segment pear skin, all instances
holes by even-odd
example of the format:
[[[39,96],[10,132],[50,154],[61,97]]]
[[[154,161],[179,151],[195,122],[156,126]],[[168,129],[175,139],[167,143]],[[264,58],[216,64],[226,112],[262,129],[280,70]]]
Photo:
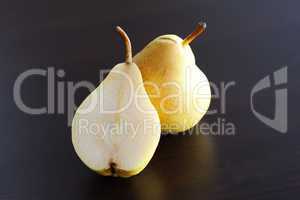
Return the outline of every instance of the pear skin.
[[[210,86],[207,78],[203,72],[196,66],[194,54],[189,44],[197,37],[204,32],[206,25],[205,23],[199,23],[195,30],[183,40],[176,35],[163,35],[158,37],[151,42],[132,59],[139,67],[143,77],[145,88],[152,102],[159,114],[162,130],[169,133],[175,133],[182,132],[191,128],[196,125],[208,110],[211,98]]]

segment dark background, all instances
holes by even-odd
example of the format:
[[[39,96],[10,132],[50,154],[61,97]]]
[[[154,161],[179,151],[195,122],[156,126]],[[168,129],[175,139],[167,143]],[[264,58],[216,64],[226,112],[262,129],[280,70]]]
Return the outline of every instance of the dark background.
[[[0,172],[0,200],[28,199],[206,199],[300,199],[300,164],[299,106],[300,28],[299,2],[295,0],[255,0],[249,1],[197,0],[147,1],[143,0],[127,1],[43,1],[11,1],[3,0],[0,4],[0,76],[1,102]],[[111,68],[116,64],[123,61],[123,45],[114,30],[115,25],[120,25],[126,29],[131,38],[136,53],[156,36],[171,33],[184,37],[193,29],[198,21],[206,21],[208,25],[207,31],[203,36],[192,43],[197,63],[213,83],[235,81],[236,85],[229,90],[226,100],[226,114],[206,115],[202,122],[215,122],[219,116],[236,125],[236,132],[234,136],[193,135],[163,136],[157,151],[146,169],[140,175],[127,179],[101,177],[86,168],[78,159],[71,144],[70,129],[67,125],[67,114],[37,115],[28,115],[19,110],[13,100],[13,85],[18,75],[28,69],[53,67],[65,70],[66,76],[59,81],[74,81],[89,80],[95,84],[99,82],[98,72],[100,68]],[[262,78],[283,67],[288,65],[288,106],[289,110],[287,134],[283,134],[266,126],[251,113],[249,99],[251,88]],[[24,101],[28,104],[36,107],[45,105],[47,97],[45,78],[36,78],[25,81],[22,92]],[[258,96],[255,106],[261,112],[272,117],[274,104],[273,90]],[[76,93],[76,102],[80,103],[88,93],[84,88]],[[212,107],[220,109],[219,100],[213,100]]]

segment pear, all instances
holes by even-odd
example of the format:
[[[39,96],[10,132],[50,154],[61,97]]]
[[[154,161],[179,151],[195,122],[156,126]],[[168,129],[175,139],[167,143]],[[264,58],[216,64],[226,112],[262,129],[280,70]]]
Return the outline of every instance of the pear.
[[[126,62],[115,65],[108,75],[101,83],[82,103],[78,108],[74,116],[72,123],[72,143],[77,154],[86,166],[100,174],[106,176],[112,176],[127,177],[135,175],[142,171],[149,162],[153,155],[159,142],[161,128],[158,114],[151,102],[146,92],[144,87],[141,73],[137,65],[132,62],[131,43],[126,33],[119,27],[115,28],[124,41],[126,49]]]
[[[184,39],[182,39],[176,35],[163,35],[158,37],[151,42],[132,59],[140,68],[143,78],[145,87],[151,101],[155,107],[159,114],[162,130],[168,133],[175,133],[187,130],[195,126],[208,110],[211,98],[210,86],[207,78],[203,72],[199,69],[195,63],[195,57],[189,44],[206,29],[206,23],[199,23],[194,31]]]

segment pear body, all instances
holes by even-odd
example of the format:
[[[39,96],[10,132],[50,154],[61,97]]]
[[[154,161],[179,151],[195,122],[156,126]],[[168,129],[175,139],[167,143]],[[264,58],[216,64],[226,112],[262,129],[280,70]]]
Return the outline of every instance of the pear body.
[[[140,68],[143,78],[146,90],[152,102],[159,114],[162,130],[169,133],[175,133],[184,131],[189,129],[196,125],[206,112],[210,104],[211,94],[209,83],[204,73],[196,66],[193,52],[189,45],[182,45],[183,40],[179,37],[175,35],[164,35],[155,39],[151,42],[132,59]]]
[[[160,138],[160,124],[159,117],[147,94],[143,85],[142,77],[139,68],[133,63],[129,64],[123,63],[115,66],[98,87],[84,100],[75,113],[72,124],[72,141],[76,152],[81,160],[91,169],[102,175],[108,175],[124,177],[128,177],[137,174],[144,169],[154,154]]]

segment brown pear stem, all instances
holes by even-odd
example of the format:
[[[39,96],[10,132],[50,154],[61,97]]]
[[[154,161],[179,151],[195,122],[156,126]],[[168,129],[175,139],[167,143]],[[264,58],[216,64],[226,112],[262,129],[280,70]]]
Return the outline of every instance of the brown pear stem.
[[[191,33],[184,39],[182,43],[183,45],[184,46],[189,44],[196,38],[204,32],[206,28],[206,23],[204,22],[200,22],[192,33]]]
[[[132,63],[132,48],[130,40],[128,36],[124,30],[119,26],[117,26],[116,29],[117,33],[118,32],[122,39],[125,45],[125,62],[129,64]]]

